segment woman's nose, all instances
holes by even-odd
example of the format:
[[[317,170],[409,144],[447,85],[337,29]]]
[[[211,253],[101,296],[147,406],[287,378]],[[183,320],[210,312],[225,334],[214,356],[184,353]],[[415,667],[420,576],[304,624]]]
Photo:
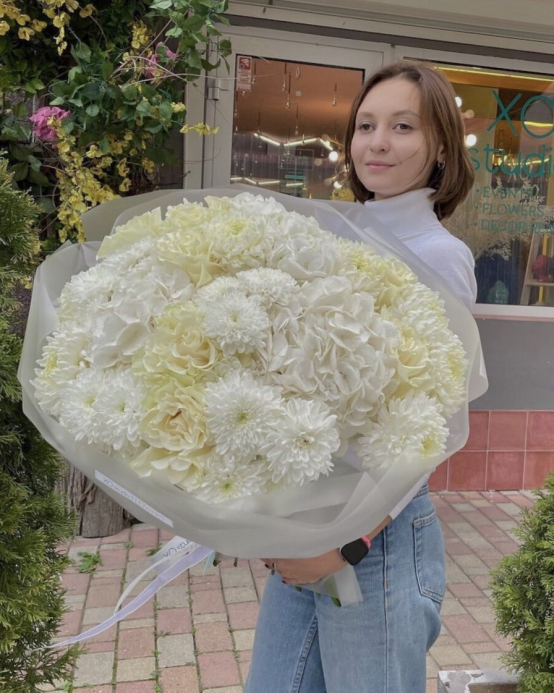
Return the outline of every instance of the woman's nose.
[[[369,144],[371,150],[383,152],[384,151],[388,151],[389,147],[389,141],[388,136],[385,129],[381,128],[376,128],[372,134]]]

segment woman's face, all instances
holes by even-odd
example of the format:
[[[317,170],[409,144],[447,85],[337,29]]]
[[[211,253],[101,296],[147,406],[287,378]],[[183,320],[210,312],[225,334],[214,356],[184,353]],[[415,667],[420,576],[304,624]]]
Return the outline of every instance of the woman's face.
[[[436,162],[442,161],[443,149],[437,146],[431,153],[422,128],[420,91],[417,85],[401,77],[397,77],[377,84],[367,94],[361,104],[356,117],[356,125],[351,144],[351,157],[357,176],[366,189],[374,193],[377,200],[391,197],[426,186]]]

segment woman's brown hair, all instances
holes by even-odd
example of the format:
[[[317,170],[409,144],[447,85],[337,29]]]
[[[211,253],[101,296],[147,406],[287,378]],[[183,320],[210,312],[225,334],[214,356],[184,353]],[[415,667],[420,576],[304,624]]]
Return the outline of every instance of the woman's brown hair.
[[[464,124],[458,107],[455,101],[455,93],[451,85],[437,68],[424,63],[398,62],[382,68],[373,74],[367,79],[353,103],[345,135],[344,160],[347,171],[347,179],[357,201],[364,202],[374,197],[373,193],[365,188],[356,174],[351,155],[351,143],[355,131],[357,114],[361,104],[370,90],[376,85],[389,79],[400,78],[410,81],[418,85],[421,95],[421,117],[426,139],[431,149],[439,142],[444,148],[446,166],[442,169],[435,165],[426,186],[437,190],[429,197],[434,203],[435,212],[440,220],[450,216],[465,199],[470,191],[474,181],[474,170],[465,145]]]

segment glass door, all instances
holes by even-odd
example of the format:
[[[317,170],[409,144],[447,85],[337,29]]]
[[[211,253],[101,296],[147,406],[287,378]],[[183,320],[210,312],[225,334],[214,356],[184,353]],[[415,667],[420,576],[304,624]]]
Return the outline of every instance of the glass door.
[[[384,45],[373,46],[332,40],[324,45],[319,42],[310,42],[311,37],[285,34],[281,37],[263,35],[253,36],[250,28],[247,34],[229,35],[234,51],[229,58],[230,74],[222,67],[215,78],[210,78],[207,94],[205,120],[210,126],[219,128],[217,135],[205,137],[202,187],[214,187],[237,183],[244,183],[297,196],[324,199],[339,197],[346,192],[341,183],[342,140],[351,104],[368,72],[381,67],[389,47]]]
[[[524,306],[529,314],[531,307],[537,316],[553,313],[554,303],[554,71],[551,65],[529,62],[398,47],[396,58],[428,60],[437,66],[453,86],[466,129],[466,143],[475,171],[475,184],[467,200],[444,225],[469,246],[475,257],[480,311],[490,306],[491,313],[508,315],[512,305],[512,315],[519,315]]]

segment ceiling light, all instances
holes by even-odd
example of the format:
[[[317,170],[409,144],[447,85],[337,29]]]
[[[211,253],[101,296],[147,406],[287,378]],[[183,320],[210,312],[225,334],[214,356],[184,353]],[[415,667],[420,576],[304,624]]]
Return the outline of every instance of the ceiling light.
[[[266,142],[275,146],[281,146],[281,143],[275,140],[264,135],[262,135],[258,133],[254,133],[254,136]]]
[[[465,141],[466,146],[471,147],[473,147],[477,142],[477,137],[476,135],[471,133],[466,136]]]
[[[318,138],[316,137],[312,137],[310,138],[305,138],[301,140],[290,142],[285,143],[284,147],[293,147],[311,143],[315,142]]]
[[[336,163],[339,159],[339,153],[335,150],[331,150],[328,157],[331,162]]]
[[[456,96],[455,99],[457,106],[460,107],[462,106],[462,100],[460,96]]]

